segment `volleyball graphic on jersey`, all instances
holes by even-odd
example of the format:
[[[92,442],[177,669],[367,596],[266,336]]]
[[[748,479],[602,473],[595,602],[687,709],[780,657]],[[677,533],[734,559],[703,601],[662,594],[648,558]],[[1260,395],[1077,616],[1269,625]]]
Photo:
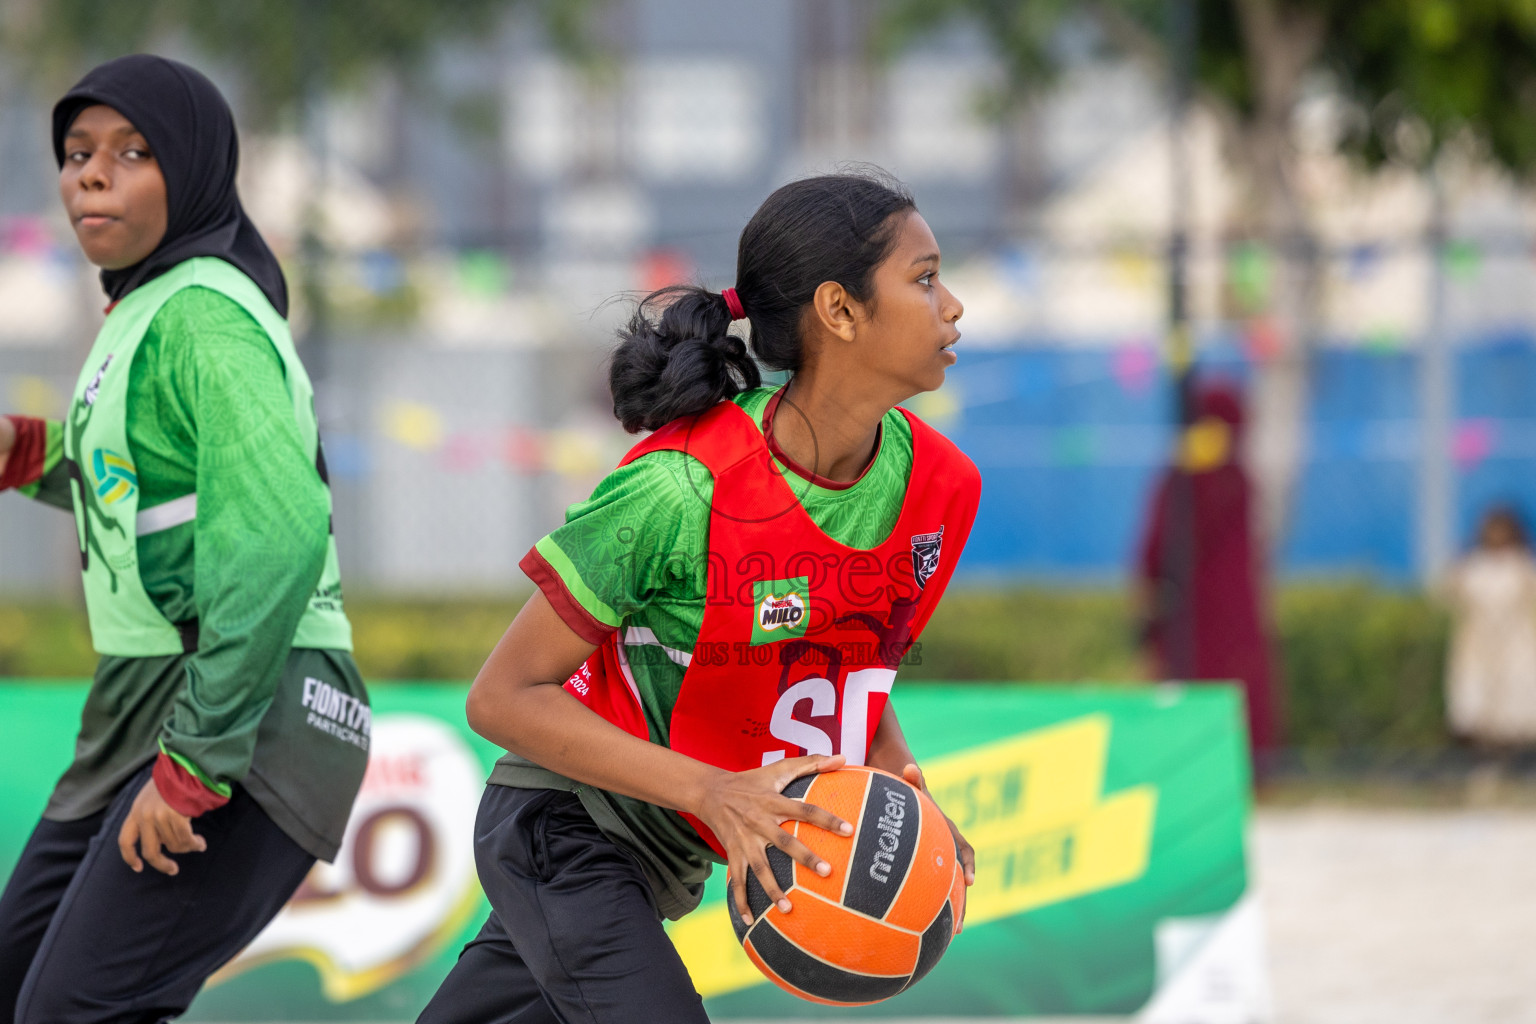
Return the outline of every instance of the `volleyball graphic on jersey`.
[[[747,874],[746,891],[753,922],[749,927],[732,908],[731,916],[738,937],[751,960],[775,984],[801,998],[832,1005],[861,1005],[888,999],[920,980],[941,958],[955,933],[964,905],[964,881],[953,837],[939,808],[922,792],[896,776],[866,767],[854,767],[796,779],[783,793],[822,807],[856,826],[847,838],[796,820],[785,827],[833,866],[825,879],[771,846],[766,853],[777,882],[793,904],[787,915],[772,904],[754,874]]]

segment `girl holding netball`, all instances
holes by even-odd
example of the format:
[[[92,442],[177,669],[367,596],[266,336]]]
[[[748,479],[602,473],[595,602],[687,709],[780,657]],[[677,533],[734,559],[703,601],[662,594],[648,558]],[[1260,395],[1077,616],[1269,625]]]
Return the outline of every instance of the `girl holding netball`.
[[[476,823],[476,863],[493,911],[420,1019],[435,1024],[504,1021],[704,1021],[701,1001],[660,923],[693,910],[712,863],[728,862],[732,905],[748,921],[747,876],[785,911],[793,910],[768,863],[770,845],[822,875],[831,867],[780,826],[792,818],[848,835],[850,824],[780,792],[795,778],[860,762],[922,782],[888,696],[900,661],[920,633],[954,570],[975,514],[980,478],[968,458],[897,403],[943,384],[963,307],[939,280],[940,250],[909,194],[897,183],[861,174],[794,181],[769,197],[742,232],[735,288],[719,293],[681,286],[649,296],[623,332],[610,369],[615,412],[628,431],[653,431],[521,564],[538,588],[491,654],[469,694],[469,724],[509,752],[494,768]],[[782,389],[762,388],[753,357],[792,376]],[[975,874],[972,850],[956,832],[967,884]],[[751,351],[728,328],[749,319]]]
[[[0,1020],[52,1024],[164,1020],[184,1011],[209,974],[237,953],[278,912],[317,859],[334,857],[367,762],[368,698],[351,658],[310,385],[288,332],[286,287],[278,263],[243,210],[235,190],[237,140],[229,108],[209,80],[181,63],[139,54],[110,62],[88,73],[54,108],[53,129],[62,200],[84,254],[98,267],[111,304],[62,422],[0,417],[0,486],[74,511],[92,639],[101,657],[85,706],[75,752],[0,897]]]

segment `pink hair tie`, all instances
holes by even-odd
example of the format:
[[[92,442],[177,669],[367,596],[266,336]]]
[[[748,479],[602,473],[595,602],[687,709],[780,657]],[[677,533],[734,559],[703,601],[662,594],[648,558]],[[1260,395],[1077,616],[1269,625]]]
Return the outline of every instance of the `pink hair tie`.
[[[746,315],[738,294],[734,288],[725,288],[721,294],[725,301],[733,320],[745,319]]]

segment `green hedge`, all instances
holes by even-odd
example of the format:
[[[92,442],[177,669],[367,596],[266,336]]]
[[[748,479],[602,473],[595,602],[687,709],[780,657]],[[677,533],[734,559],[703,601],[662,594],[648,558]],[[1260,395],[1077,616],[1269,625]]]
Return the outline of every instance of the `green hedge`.
[[[1446,748],[1450,741],[1444,725],[1443,674],[1449,638],[1449,619],[1443,609],[1422,595],[1366,587],[1366,585],[1286,588],[1279,596],[1277,616],[1286,687],[1286,721],[1289,747],[1318,755],[1363,749],[1404,754],[1432,753]]]
[[[91,676],[95,662],[83,609],[56,604],[12,601],[0,604],[0,677],[35,678],[65,677],[74,678]]]
[[[1430,754],[1446,747],[1440,682],[1448,632],[1445,615],[1423,596],[1359,584],[1291,585],[1277,594],[1276,613],[1284,671],[1289,743],[1305,756],[1325,757],[1342,752]],[[1015,589],[960,589],[947,596],[925,634],[918,658],[903,670],[903,678],[937,680],[1136,681],[1140,674],[1127,600],[1120,592]],[[349,598],[359,665],[368,680],[473,677],[521,603],[520,599],[388,601]],[[14,602],[0,605],[0,677],[88,676],[94,662],[81,612],[71,607]]]
[[[1449,745],[1444,723],[1443,670],[1450,628],[1444,610],[1422,595],[1354,583],[1290,585],[1276,594],[1275,613],[1288,747],[1332,764],[1328,755],[1363,751],[1409,755],[1435,753]],[[1127,598],[1118,592],[1011,590],[955,592],[946,597],[924,636],[920,664],[907,667],[902,677],[932,679],[1012,679],[1070,681],[1132,681],[1142,677]]]

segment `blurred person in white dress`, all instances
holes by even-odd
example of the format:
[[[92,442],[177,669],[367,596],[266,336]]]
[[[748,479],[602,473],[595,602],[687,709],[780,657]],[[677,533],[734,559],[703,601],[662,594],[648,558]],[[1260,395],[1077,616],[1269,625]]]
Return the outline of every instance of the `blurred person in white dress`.
[[[1445,589],[1454,623],[1446,680],[1446,702],[1449,729],[1456,738],[1490,754],[1536,746],[1536,564],[1519,514],[1507,505],[1489,509],[1480,526],[1476,545],[1452,570]]]

